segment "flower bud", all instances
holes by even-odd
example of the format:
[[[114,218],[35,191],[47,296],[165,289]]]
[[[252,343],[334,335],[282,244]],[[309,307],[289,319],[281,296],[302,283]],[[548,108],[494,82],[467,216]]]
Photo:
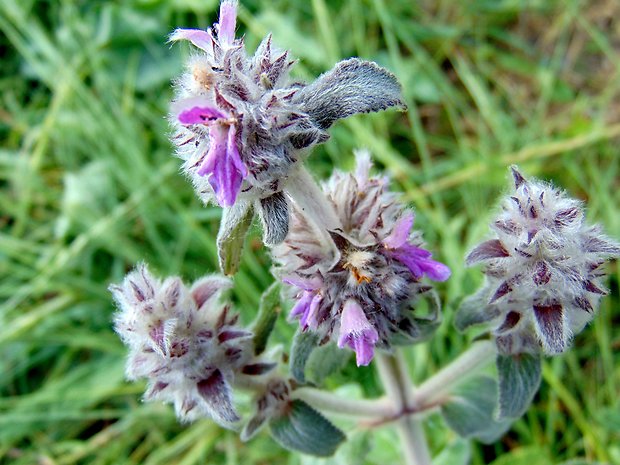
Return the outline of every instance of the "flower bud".
[[[228,279],[215,276],[205,277],[197,281],[188,289],[178,276],[162,281],[154,277],[144,264],[126,276],[121,285],[111,285],[110,289],[119,308],[115,318],[115,330],[130,350],[125,374],[131,380],[146,378],[148,382],[145,400],[157,400],[174,404],[177,416],[188,422],[208,415],[224,427],[239,420],[232,398],[232,384],[237,375],[260,375],[270,370],[274,365],[255,361],[253,352],[252,333],[237,325],[238,315],[232,313],[227,305],[220,302],[219,293],[232,285]]]
[[[559,354],[567,349],[573,335],[581,331],[593,317],[601,296],[607,293],[601,282],[605,275],[602,265],[609,259],[620,256],[620,246],[602,233],[600,227],[586,225],[582,203],[566,196],[564,192],[536,180],[527,181],[513,165],[514,192],[503,200],[501,213],[491,225],[494,237],[476,246],[466,258],[466,264],[472,265],[482,261],[485,265],[486,283],[475,298],[483,309],[477,322],[492,321],[498,347],[501,353],[512,354],[524,352],[535,353],[543,352],[548,355]],[[473,308],[473,302],[465,307]]]

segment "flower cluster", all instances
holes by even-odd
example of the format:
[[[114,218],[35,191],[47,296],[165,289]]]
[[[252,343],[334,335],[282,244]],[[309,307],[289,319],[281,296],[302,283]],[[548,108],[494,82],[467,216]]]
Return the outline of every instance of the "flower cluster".
[[[495,238],[486,241],[475,247],[466,259],[466,264],[485,263],[486,284],[464,307],[464,312],[478,312],[477,316],[464,316],[479,322],[493,322],[498,349],[503,353],[512,354],[523,352],[557,354],[566,350],[573,334],[579,332],[592,319],[601,296],[608,293],[600,282],[605,273],[602,267],[606,260],[620,255],[620,246],[602,234],[600,226],[590,226],[585,223],[583,208],[581,202],[567,197],[565,193],[551,186],[535,180],[527,181],[516,168],[512,167],[515,191],[503,201],[501,213],[491,225]]]
[[[228,279],[215,276],[199,279],[188,289],[178,277],[172,277],[162,281],[152,276],[143,264],[127,275],[122,283],[110,287],[119,309],[115,319],[115,329],[130,350],[126,376],[132,380],[143,378],[148,379],[148,388],[144,396],[146,400],[158,400],[174,404],[177,416],[188,422],[208,415],[223,426],[229,426],[240,419],[233,405],[231,388],[236,376],[265,374],[276,365],[254,359],[252,333],[237,326],[238,315],[232,315],[228,306],[220,302],[219,293],[232,285]]]
[[[220,206],[229,207],[241,202],[243,208],[254,208],[259,214],[266,230],[265,243],[277,243],[283,240],[288,229],[288,201],[282,192],[288,184],[295,184],[297,167],[307,154],[309,147],[324,141],[329,137],[326,131],[336,120],[356,113],[378,111],[394,106],[404,107],[400,97],[400,85],[392,74],[373,63],[353,58],[343,61],[309,85],[289,80],[289,70],[294,63],[286,52],[274,48],[270,35],[264,39],[253,56],[247,56],[242,39],[235,39],[236,15],[236,1],[222,0],[219,23],[209,30],[180,29],[171,34],[170,41],[189,40],[199,51],[189,59],[186,72],[176,81],[176,96],[170,117],[174,130],[173,140],[179,157],[184,160],[183,169],[193,183],[198,194],[205,203],[215,199]]]
[[[372,359],[375,347],[388,348],[396,334],[413,341],[427,337],[424,322],[414,317],[411,308],[417,296],[430,290],[430,286],[420,282],[424,274],[436,281],[446,280],[451,273],[446,266],[431,259],[431,253],[421,248],[423,242],[418,232],[412,231],[414,215],[397,201],[397,196],[387,190],[388,179],[369,176],[370,162],[368,153],[358,152],[356,173],[350,174],[336,172],[324,186],[324,193],[339,222],[339,227],[326,233],[319,224],[313,223],[298,209],[293,210],[290,233],[283,243],[273,249],[273,255],[279,265],[278,272],[285,281],[297,289],[297,302],[291,313],[291,317],[299,317],[301,329],[316,332],[324,343],[333,338],[342,349],[347,346],[356,351],[357,365],[368,365]]]

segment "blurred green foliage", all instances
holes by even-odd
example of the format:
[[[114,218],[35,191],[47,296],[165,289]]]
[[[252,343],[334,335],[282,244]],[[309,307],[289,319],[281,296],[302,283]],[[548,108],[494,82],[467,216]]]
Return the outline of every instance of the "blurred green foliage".
[[[123,381],[125,351],[110,325],[114,309],[106,287],[141,260],[161,274],[181,274],[187,281],[216,270],[215,238],[220,210],[200,205],[178,170],[179,162],[171,154],[166,117],[172,79],[179,74],[190,47],[166,44],[166,35],[176,27],[207,27],[216,19],[216,0],[135,0],[131,1],[1,0],[0,5],[0,339],[0,463],[29,464],[389,464],[400,462],[395,433],[389,425],[371,432],[350,422],[339,421],[351,439],[333,459],[321,460],[286,453],[264,433],[247,446],[209,421],[179,426],[170,407],[139,402],[143,386]],[[444,322],[434,340],[407,350],[414,379],[421,380],[455,357],[469,342],[452,328],[453,309],[482,280],[478,270],[464,270],[461,263],[468,248],[484,236],[498,195],[506,188],[507,166],[517,162],[525,174],[549,179],[588,202],[590,219],[602,223],[611,237],[620,238],[620,158],[618,150],[620,131],[620,5],[616,0],[336,0],[244,0],[238,25],[250,51],[269,30],[275,42],[299,59],[295,77],[306,80],[332,67],[337,60],[354,55],[373,60],[393,70],[402,82],[409,112],[357,116],[335,125],[331,140],[314,153],[309,163],[320,177],[352,165],[352,149],[366,146],[417,211],[417,222],[436,257],[451,266],[455,274],[440,290],[445,307]],[[605,299],[596,321],[576,339],[571,353],[545,361],[542,388],[532,409],[496,445],[471,447],[472,464],[504,465],[565,463],[620,463],[620,331],[619,269],[616,262],[609,267],[611,296]],[[244,253],[233,297],[247,323],[256,311],[261,293],[271,283],[269,256],[262,250],[256,226]],[[447,429],[437,414],[428,418],[427,431],[435,455],[448,445],[436,463],[463,464],[471,449]],[[327,378],[326,385],[353,396],[381,394],[372,370],[348,364],[342,373]],[[280,317],[273,341],[288,345],[295,328]]]

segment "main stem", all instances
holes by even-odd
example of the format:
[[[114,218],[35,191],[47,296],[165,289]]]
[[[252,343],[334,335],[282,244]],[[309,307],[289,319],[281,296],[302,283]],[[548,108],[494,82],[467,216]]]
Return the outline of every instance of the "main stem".
[[[398,420],[397,429],[402,447],[403,456],[407,465],[431,465],[431,456],[422,426],[418,421],[405,413],[409,411],[415,411],[416,407],[412,393],[413,384],[410,379],[405,361],[401,353],[395,356],[391,355],[377,354],[376,359],[376,366],[387,395],[392,400],[396,415],[405,414]]]

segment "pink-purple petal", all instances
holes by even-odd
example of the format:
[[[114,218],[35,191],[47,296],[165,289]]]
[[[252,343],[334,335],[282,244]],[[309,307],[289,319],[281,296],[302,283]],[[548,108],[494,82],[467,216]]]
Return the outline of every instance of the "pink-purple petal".
[[[203,160],[196,173],[201,176],[209,175],[213,175],[218,161],[226,158],[226,148],[227,142],[224,128],[220,125],[214,125],[209,130],[209,137],[210,145],[206,156]],[[213,184],[212,187],[216,190]]]
[[[368,338],[364,337],[360,337],[362,338],[353,339],[353,347],[352,347],[356,354],[356,364],[359,368],[359,366],[368,366],[374,357],[374,343],[371,343]]]
[[[209,129],[210,146],[207,155],[198,169],[197,174],[201,176],[209,175],[209,182],[214,191],[218,205],[225,207],[229,207],[233,205],[240,190],[244,177],[248,174],[247,169],[241,160],[234,139],[228,136],[233,127],[214,124]]]
[[[248,174],[248,170],[247,168],[241,159],[236,142],[236,126],[233,125],[229,127],[227,141],[227,152],[229,157],[232,161],[235,167],[244,179]]]
[[[228,117],[215,107],[195,106],[194,107],[181,111],[178,116],[179,123],[186,125],[197,124],[208,124],[220,119],[224,119]]]
[[[301,316],[300,323],[303,329],[309,328],[314,330],[318,328],[318,312],[322,299],[322,295],[317,293],[313,297],[308,308],[308,312]]]
[[[420,248],[408,243],[404,243],[401,247],[391,251],[391,257],[405,265],[416,279],[420,279],[425,274],[431,279],[437,281],[444,281],[448,279],[451,274],[450,270],[446,265],[431,259],[432,254],[428,251]]]
[[[307,314],[309,310],[311,302],[314,296],[314,293],[306,291],[304,291],[301,298],[297,302],[293,308],[290,313],[290,318],[295,317],[301,315]]]
[[[209,32],[207,31],[196,29],[177,29],[171,34],[169,39],[170,41],[187,40],[191,42],[196,47],[201,49],[206,52],[212,49],[212,38]]]
[[[413,212],[407,212],[397,221],[391,233],[385,238],[383,242],[386,247],[394,249],[401,247],[407,240],[414,223],[414,216]]]
[[[436,261],[428,259],[429,260],[424,260],[420,263],[420,267],[425,274],[431,279],[435,281],[444,281],[448,279],[451,275],[451,271],[448,266]]]
[[[234,42],[236,24],[237,6],[235,1],[225,0],[220,4],[220,12],[218,28],[218,37],[221,43],[226,45],[230,45]]]
[[[345,304],[341,316],[338,343],[338,347],[343,348],[347,346],[353,349],[356,353],[356,360],[357,366],[364,366],[368,365],[374,356],[374,346],[378,342],[379,338],[377,330],[371,325],[360,305],[354,299],[349,299]]]

